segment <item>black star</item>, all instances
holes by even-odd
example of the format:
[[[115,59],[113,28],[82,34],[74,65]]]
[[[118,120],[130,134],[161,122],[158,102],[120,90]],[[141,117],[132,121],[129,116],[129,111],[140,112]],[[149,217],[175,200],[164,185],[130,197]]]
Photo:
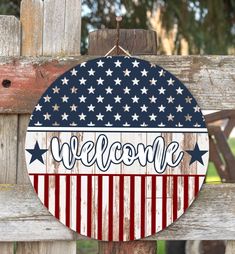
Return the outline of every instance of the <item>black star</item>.
[[[191,160],[189,165],[190,165],[194,162],[197,161],[201,163],[203,165],[204,165],[203,163],[202,156],[208,152],[209,151],[201,150],[200,150],[198,145],[196,141],[196,143],[194,149],[195,150],[186,150],[187,153],[191,156]]]
[[[27,153],[28,151],[32,156],[30,162],[30,164],[36,160],[38,160],[42,163],[44,164],[44,162],[42,156],[42,155],[48,151],[48,149],[40,149],[38,142],[37,140],[36,143],[33,149],[26,149]]]

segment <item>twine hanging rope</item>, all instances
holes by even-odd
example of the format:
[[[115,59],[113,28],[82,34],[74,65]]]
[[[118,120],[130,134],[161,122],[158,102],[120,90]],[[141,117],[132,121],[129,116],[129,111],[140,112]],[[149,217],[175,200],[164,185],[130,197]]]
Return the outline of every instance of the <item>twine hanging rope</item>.
[[[120,48],[127,56],[131,57],[131,56],[128,51],[127,51],[123,48],[121,47],[119,43],[120,43],[120,22],[122,21],[122,17],[121,16],[117,16],[116,19],[117,24],[116,29],[116,45],[111,48],[105,55],[105,57],[108,56],[116,49],[116,54],[119,55],[120,55]]]

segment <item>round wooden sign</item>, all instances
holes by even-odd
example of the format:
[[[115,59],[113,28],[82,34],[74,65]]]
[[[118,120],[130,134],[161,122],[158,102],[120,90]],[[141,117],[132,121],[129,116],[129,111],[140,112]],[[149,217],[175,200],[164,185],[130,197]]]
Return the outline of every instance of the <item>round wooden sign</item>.
[[[35,107],[27,130],[26,145],[26,158],[29,176],[36,192],[43,204],[47,207],[49,211],[65,225],[80,234],[96,239],[108,241],[125,241],[139,239],[156,233],[165,228],[182,215],[195,198],[203,183],[207,168],[209,153],[208,133],[202,113],[194,98],[185,86],[175,77],[161,67],[139,59],[121,56],[99,58],[85,62],[66,72],[51,85],[43,95]]]

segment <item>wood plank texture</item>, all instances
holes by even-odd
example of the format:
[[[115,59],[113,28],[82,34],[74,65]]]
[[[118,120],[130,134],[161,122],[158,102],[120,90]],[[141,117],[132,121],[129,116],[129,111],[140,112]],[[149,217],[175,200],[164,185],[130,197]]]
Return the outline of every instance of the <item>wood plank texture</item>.
[[[0,253],[3,254],[13,254],[14,252],[14,247],[13,243],[7,242],[1,242],[0,245]]]
[[[14,16],[10,16],[0,15],[0,35],[1,33],[0,40],[0,56],[19,56],[20,54],[20,43],[21,33],[20,24],[19,20],[15,17]]]
[[[157,53],[157,36],[156,32],[151,30],[137,29],[120,29],[120,34],[119,45],[133,55],[143,55],[147,54],[156,55]],[[89,43],[88,52],[89,55],[104,55],[110,51],[116,44],[117,33],[116,29],[100,29],[89,33],[89,37],[88,39]],[[115,52],[116,55],[116,51]]]
[[[25,56],[37,56],[42,55],[42,51],[43,45],[42,46],[43,34],[43,1],[41,0],[22,0],[21,2],[20,19],[22,26],[22,50],[21,54]]]
[[[234,254],[235,252],[235,241],[227,241],[226,247],[226,251],[225,254]]]
[[[171,72],[182,81],[195,97],[203,110],[214,109],[230,109],[234,108],[235,102],[235,56],[145,56],[140,58],[142,58],[162,66]],[[8,88],[0,87],[0,92],[2,96],[0,103],[0,113],[30,113],[39,98],[49,85],[59,76],[67,70],[81,62],[94,58],[92,57],[82,56],[83,57],[51,58],[0,58],[0,83],[5,79],[9,79],[12,85]]]
[[[17,140],[18,134],[17,129],[18,119],[17,115],[0,115],[0,163],[1,167],[0,174],[0,182],[1,184],[6,183],[16,183],[16,179],[17,157]]]
[[[72,231],[65,227],[52,216],[48,212],[39,201],[31,187],[24,185],[1,185],[0,192],[0,241],[37,241],[64,240],[87,239],[78,235]],[[167,239],[168,240],[187,240],[193,239],[198,240],[235,239],[235,198],[234,194],[235,188],[235,184],[222,184],[220,185],[205,185],[199,195],[197,199],[183,216],[165,230],[151,237],[146,238],[145,240]]]
[[[16,254],[50,254],[54,253],[59,254],[63,254],[67,253],[72,254],[76,254],[76,242],[74,241],[56,241],[52,242],[25,242],[18,244],[16,250]]]

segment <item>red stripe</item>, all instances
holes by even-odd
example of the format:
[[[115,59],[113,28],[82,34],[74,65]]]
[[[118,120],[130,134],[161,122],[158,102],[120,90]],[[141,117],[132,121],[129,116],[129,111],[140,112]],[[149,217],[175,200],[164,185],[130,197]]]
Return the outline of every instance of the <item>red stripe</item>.
[[[134,240],[135,228],[135,176],[131,176],[130,179],[130,240]]]
[[[151,222],[151,233],[154,234],[156,233],[156,176],[153,176],[152,179],[152,207]]]
[[[195,188],[195,197],[196,197],[199,191],[199,177],[196,176],[194,179],[195,183],[194,182]]]
[[[120,181],[119,198],[119,240],[122,241],[123,241],[123,235],[124,219],[124,176],[120,176]]]
[[[141,177],[141,238],[145,237],[145,197],[146,199],[145,194],[146,189],[145,186],[145,177]]]
[[[98,221],[97,224],[98,222],[98,239],[101,240],[102,240],[102,182],[103,178],[102,176],[98,176],[98,213],[97,217]]]
[[[178,205],[178,178],[179,177],[175,176],[173,178],[173,221],[177,219],[177,214],[178,208],[177,203]]]
[[[67,175],[66,178],[66,226],[70,227],[70,175]]]
[[[113,176],[109,176],[109,241],[112,241],[113,239]]]
[[[75,206],[77,206],[76,210],[77,208],[76,215],[76,229],[79,234],[81,230],[81,176],[79,175],[77,175],[77,205]]]
[[[59,202],[60,194],[60,178],[59,178],[60,176],[59,175],[55,175],[55,217],[59,219],[60,217],[60,200]]]
[[[46,175],[44,177],[44,204],[48,209],[49,205],[49,177],[50,176]]]
[[[188,176],[184,176],[184,212],[188,207]]]
[[[163,195],[162,196],[162,228],[163,230],[166,226],[167,210],[167,176],[165,175],[163,175],[162,191]]]
[[[92,218],[92,175],[88,175],[87,178],[88,181],[87,186],[87,236],[90,237],[91,237],[91,226],[92,222],[91,224]]]
[[[38,192],[38,175],[35,175],[34,178],[34,188],[37,194]]]

